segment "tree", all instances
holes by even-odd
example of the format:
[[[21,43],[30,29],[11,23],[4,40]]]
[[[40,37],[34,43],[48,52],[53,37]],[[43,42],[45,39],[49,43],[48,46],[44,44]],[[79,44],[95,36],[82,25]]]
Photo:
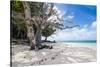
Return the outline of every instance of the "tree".
[[[51,36],[56,30],[57,29],[52,29],[54,28],[50,25],[47,25],[42,31],[42,36],[46,37],[45,38],[45,43],[47,41],[47,37]]]
[[[25,22],[24,13],[23,6],[21,1],[11,1],[11,37],[14,38],[19,38],[17,39],[23,38],[23,39],[27,38],[26,35],[27,29],[26,31],[26,26]]]
[[[19,7],[19,3],[22,3],[23,7],[23,11],[24,15],[23,21],[25,21],[25,25],[27,29],[27,36],[30,42],[31,49],[39,49],[37,48],[41,47],[41,27],[44,27],[42,25],[44,24],[47,19],[51,14],[51,9],[50,12],[48,14],[44,15],[44,10],[43,12],[44,4],[45,3],[33,3],[25,1],[20,2],[22,1],[18,2],[17,1],[18,4],[16,5],[16,2],[12,2],[15,4],[13,4],[17,9],[18,7],[18,10],[14,9],[13,9],[12,13],[12,17],[16,19],[16,17],[19,21],[21,19],[22,21],[22,17],[20,17],[20,15],[15,16],[15,13],[17,13],[17,14],[21,12],[19,8],[21,7]],[[33,11],[31,10],[33,7],[34,10]],[[50,9],[52,7],[51,5]],[[18,28],[21,26],[17,25],[20,26]]]
[[[34,12],[36,13],[32,14],[33,16],[31,18],[28,16],[27,18],[25,18],[29,20],[27,20],[29,24],[29,21],[31,25],[30,26],[31,26],[31,31],[28,32],[29,33],[28,37],[29,36],[28,38],[32,38],[30,40],[32,44],[31,47],[31,49],[35,49],[33,48],[37,49],[41,47],[41,39],[42,29],[46,27],[44,26],[47,26],[47,24],[51,24],[54,22],[51,23],[51,19],[50,21],[46,21],[51,17],[49,16],[56,15],[56,12],[55,14],[53,8],[54,4],[38,3],[30,3],[31,9],[33,8],[34,10],[38,10]],[[29,16],[30,15],[29,13],[32,12],[28,9],[27,10],[25,6],[27,5],[27,9],[28,7],[29,9],[28,5],[29,7],[28,2],[26,2],[23,4],[26,11],[26,15],[27,17],[27,12]],[[32,25],[33,23],[33,25],[35,28],[36,29],[32,29],[32,28],[31,24]],[[34,5],[36,5],[36,7],[31,7]],[[28,27],[29,31],[30,29],[29,30],[30,27]],[[34,30],[34,32],[32,32],[33,30]],[[26,3],[28,4],[25,4]],[[38,9],[35,9],[36,8]],[[46,13],[47,12],[49,13]],[[34,33],[34,36],[33,34]]]
[[[63,24],[60,22],[64,22],[63,21],[62,17],[59,17],[59,15],[57,11],[58,10],[53,9],[54,5],[55,4],[51,3],[35,2],[21,1],[20,1],[18,2],[14,2],[14,4],[18,3],[20,4],[15,5],[16,9],[13,8],[12,14],[12,18],[19,19],[17,20],[15,20],[19,22],[20,19],[21,22],[21,19],[24,23],[26,28],[27,38],[29,39],[30,43],[30,49],[34,49],[36,50],[40,48],[41,48],[42,44],[41,46],[41,42],[42,30],[46,31],[44,30],[49,31],[45,29],[47,28],[46,27],[50,30],[51,30],[50,32],[45,35],[51,35],[55,30],[59,28],[60,30],[60,28],[63,29],[65,29],[61,27],[63,27]],[[51,17],[55,17],[54,19]],[[21,26],[19,25],[18,25],[19,27]],[[50,27],[51,25],[52,27],[52,28]]]

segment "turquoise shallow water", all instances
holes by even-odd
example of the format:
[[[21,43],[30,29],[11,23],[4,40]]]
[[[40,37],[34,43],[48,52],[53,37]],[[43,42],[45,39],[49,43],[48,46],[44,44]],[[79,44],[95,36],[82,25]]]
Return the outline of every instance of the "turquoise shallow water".
[[[72,45],[83,45],[96,46],[97,45],[96,41],[63,41],[59,42],[59,43]]]

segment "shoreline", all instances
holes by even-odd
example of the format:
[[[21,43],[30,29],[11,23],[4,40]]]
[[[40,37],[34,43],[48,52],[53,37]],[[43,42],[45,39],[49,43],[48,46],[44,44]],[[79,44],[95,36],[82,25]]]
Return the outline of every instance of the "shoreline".
[[[78,43],[70,43],[66,42],[66,43],[61,42],[57,42],[55,43],[46,43],[47,45],[52,44],[54,46],[63,46],[76,47],[87,47],[94,50],[97,50],[97,45],[85,45]]]

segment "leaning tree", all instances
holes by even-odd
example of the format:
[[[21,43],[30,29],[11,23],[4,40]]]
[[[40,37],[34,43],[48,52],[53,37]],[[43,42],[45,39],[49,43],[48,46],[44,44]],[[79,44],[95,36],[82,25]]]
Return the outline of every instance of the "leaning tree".
[[[29,40],[30,40],[31,48],[32,49],[36,48],[35,49],[41,48],[41,41],[42,29],[44,29],[49,25],[53,26],[53,28],[61,27],[59,26],[61,25],[60,22],[62,22],[62,18],[60,18],[57,11],[53,8],[54,6],[54,4],[52,3],[41,3],[27,2],[23,2],[24,9],[25,13],[25,19],[27,19],[26,22],[30,24],[27,24],[27,26],[28,32],[27,32]],[[37,7],[32,7],[35,6]],[[52,18],[55,17],[54,19]]]
[[[12,12],[11,17],[15,19],[19,19],[15,21],[19,22],[17,21],[21,20],[19,21],[23,20],[26,28],[27,38],[29,39],[30,43],[30,49],[34,49],[36,50],[40,48],[41,48],[42,44],[41,46],[41,42],[42,30],[46,28],[46,26],[50,25],[50,27],[51,25],[53,29],[58,29],[58,28],[60,29],[71,28],[75,26],[68,27],[70,26],[65,26],[67,27],[63,28],[63,24],[60,22],[63,22],[63,18],[58,16],[60,15],[59,14],[55,8],[54,10],[54,4],[52,3],[35,2],[24,1],[20,1],[21,5],[19,6],[22,7],[22,12],[20,11],[17,12],[17,10],[12,10]],[[20,7],[16,7],[16,5],[15,4],[15,7],[18,8]],[[19,2],[18,0],[17,4]],[[13,22],[15,22],[14,20]]]
[[[12,19],[14,20],[10,20],[18,26],[17,28],[20,28],[17,30],[21,29],[20,26],[20,21],[23,21],[27,30],[27,32],[26,30],[27,36],[30,42],[31,49],[37,49],[41,47],[41,33],[43,28],[45,28],[45,26],[49,23],[50,25],[50,21],[47,21],[50,16],[53,15],[54,15],[53,8],[54,4],[42,3],[31,2],[25,1],[15,1],[11,2],[12,6],[14,6],[14,8],[12,7],[11,15],[11,19]],[[21,6],[21,10],[20,8]],[[17,25],[16,23],[17,21]]]

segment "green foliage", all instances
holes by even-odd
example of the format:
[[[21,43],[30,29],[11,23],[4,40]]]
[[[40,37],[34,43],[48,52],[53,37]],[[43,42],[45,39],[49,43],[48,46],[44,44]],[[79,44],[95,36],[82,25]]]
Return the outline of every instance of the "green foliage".
[[[21,1],[11,1],[11,9],[17,12],[23,12],[23,6]]]
[[[10,33],[14,35],[11,37],[18,38],[25,38],[27,33],[26,23],[22,20],[16,19],[18,18],[13,18],[11,21],[11,27],[12,25],[11,30],[13,31]]]
[[[11,3],[11,37],[16,38],[21,38],[19,39],[23,38],[26,38],[27,30],[24,16],[23,13],[24,15],[24,9],[23,8],[22,1],[11,1],[10,5]]]
[[[42,31],[42,36],[47,37],[51,36],[51,35],[57,30],[52,28],[54,27],[52,27],[48,25],[48,26],[45,27]]]
[[[43,12],[43,7],[44,3],[40,2],[29,2],[31,10],[31,15],[34,16],[41,16]]]
[[[14,15],[15,16],[10,19],[14,21],[10,22],[12,23],[11,26],[13,23],[13,28],[14,28],[12,32],[10,32],[16,35],[18,35],[19,38],[21,33],[22,35],[24,31],[25,34],[27,34],[27,29],[25,20],[24,15],[24,10],[23,6],[22,1],[11,1],[11,11],[14,11],[11,13],[16,12]],[[44,18],[49,18],[50,16],[51,14],[52,16],[52,12],[51,12],[48,14],[46,14],[46,12],[48,8],[47,4],[46,6],[45,3],[41,2],[28,2],[30,6],[31,12],[31,16],[36,16],[40,17],[44,20],[46,21],[47,19]],[[42,29],[42,36],[46,37],[51,36],[56,30],[53,28],[54,26],[55,25],[59,26],[57,24],[53,24],[53,23],[50,25],[48,25],[48,22],[39,21],[40,22],[42,23],[38,23],[38,21],[39,20],[36,21],[39,26],[40,24],[45,23],[41,26],[43,26],[46,28]],[[36,30],[34,24],[33,25],[34,30]],[[43,25],[46,23],[46,26]],[[52,7],[53,9],[53,5],[52,3]],[[14,32],[17,31],[16,33]]]

